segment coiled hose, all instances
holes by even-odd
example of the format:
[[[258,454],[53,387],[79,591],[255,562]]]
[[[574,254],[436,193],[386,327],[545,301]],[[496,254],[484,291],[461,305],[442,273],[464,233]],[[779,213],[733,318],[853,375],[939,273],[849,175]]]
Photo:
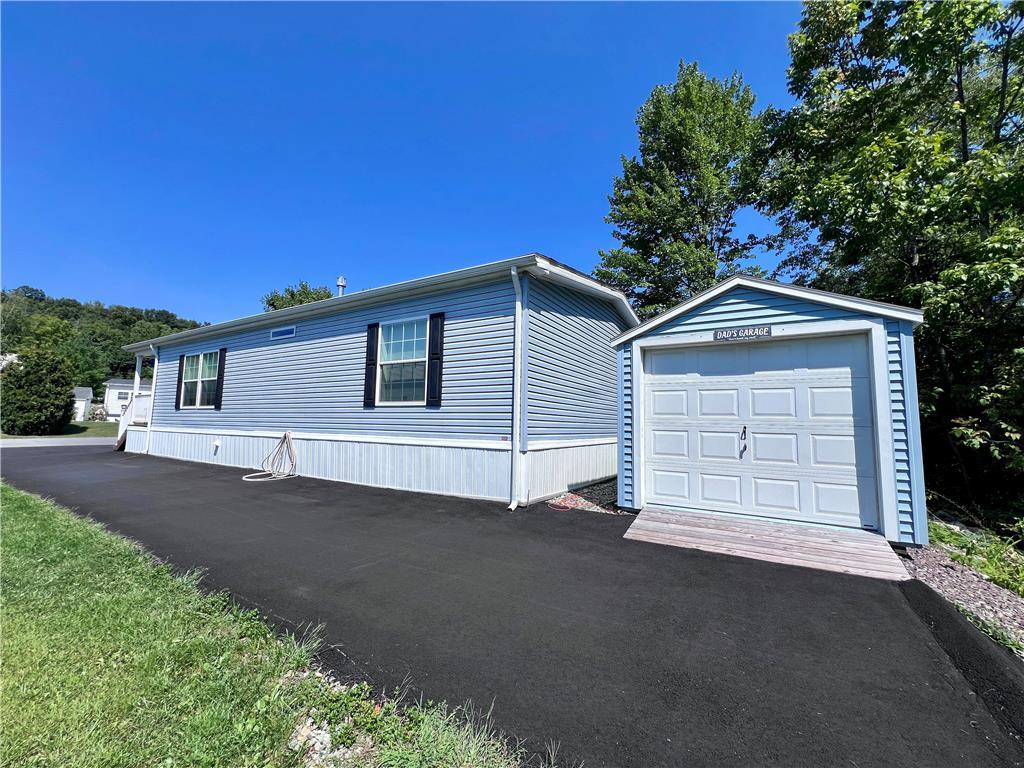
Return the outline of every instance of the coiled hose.
[[[291,432],[285,432],[275,448],[261,463],[262,471],[243,476],[243,480],[256,482],[285,479],[297,476],[297,458]]]

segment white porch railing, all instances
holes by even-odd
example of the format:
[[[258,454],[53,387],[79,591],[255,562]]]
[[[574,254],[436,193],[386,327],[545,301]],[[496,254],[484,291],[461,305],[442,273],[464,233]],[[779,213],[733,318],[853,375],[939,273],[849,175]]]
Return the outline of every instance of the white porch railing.
[[[129,426],[136,425],[146,426],[149,422],[152,397],[151,393],[139,393],[133,395],[128,404],[123,408],[118,427],[118,441],[122,437]]]

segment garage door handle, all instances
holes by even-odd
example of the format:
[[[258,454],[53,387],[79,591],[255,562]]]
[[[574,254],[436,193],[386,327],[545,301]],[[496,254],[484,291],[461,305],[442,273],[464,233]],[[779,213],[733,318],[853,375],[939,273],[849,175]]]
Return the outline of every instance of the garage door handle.
[[[747,438],[747,428],[748,427],[744,426],[741,433],[740,438],[741,441],[745,441]]]

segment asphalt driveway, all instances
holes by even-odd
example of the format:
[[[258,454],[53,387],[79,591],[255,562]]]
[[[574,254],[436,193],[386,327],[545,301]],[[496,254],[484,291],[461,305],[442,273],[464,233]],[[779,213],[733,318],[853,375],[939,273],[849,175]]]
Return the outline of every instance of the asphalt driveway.
[[[181,568],[205,567],[208,586],[227,589],[242,601],[291,626],[322,623],[334,651],[325,658],[344,677],[360,676],[387,688],[407,681],[430,698],[492,706],[495,723],[539,749],[549,740],[561,743],[560,756],[592,766],[995,766],[1024,764],[1020,744],[998,725],[892,583],[665,547],[621,539],[632,518],[550,510],[544,505],[509,513],[499,504],[374,489],[302,478],[264,484],[242,482],[240,470],[123,454],[97,447],[5,449],[1,472],[12,485],[54,498],[141,542]]]

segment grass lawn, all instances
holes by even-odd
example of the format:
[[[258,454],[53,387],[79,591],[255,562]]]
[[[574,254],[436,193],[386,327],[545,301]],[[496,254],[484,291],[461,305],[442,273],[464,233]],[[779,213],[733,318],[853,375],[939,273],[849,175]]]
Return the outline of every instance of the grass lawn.
[[[994,583],[1014,592],[1024,599],[1024,553],[1020,548],[1021,538],[1024,534],[1024,520],[1017,523],[1017,535],[1011,537],[1003,536],[988,530],[969,530],[957,527],[932,519],[929,523],[929,536],[932,542],[944,545],[948,548],[952,559],[973,568],[988,577]]]
[[[313,719],[334,748],[357,746],[346,765],[512,768],[525,758],[519,749],[460,711],[429,703],[401,706],[393,699],[374,698],[367,685],[332,686],[316,675],[304,675],[315,649],[312,642],[278,637],[255,613],[242,611],[221,594],[205,594],[196,589],[196,577],[179,577],[128,542],[54,504],[4,485],[0,487],[2,549],[0,553],[0,620],[0,765],[115,768],[121,766],[285,766],[302,764],[302,756],[287,745],[296,725]]]
[[[68,424],[61,433],[54,435],[37,436],[21,435],[10,435],[4,434],[0,435],[4,439],[15,439],[45,437],[109,437],[113,438],[117,436],[118,422],[94,421],[89,422],[73,422]]]

